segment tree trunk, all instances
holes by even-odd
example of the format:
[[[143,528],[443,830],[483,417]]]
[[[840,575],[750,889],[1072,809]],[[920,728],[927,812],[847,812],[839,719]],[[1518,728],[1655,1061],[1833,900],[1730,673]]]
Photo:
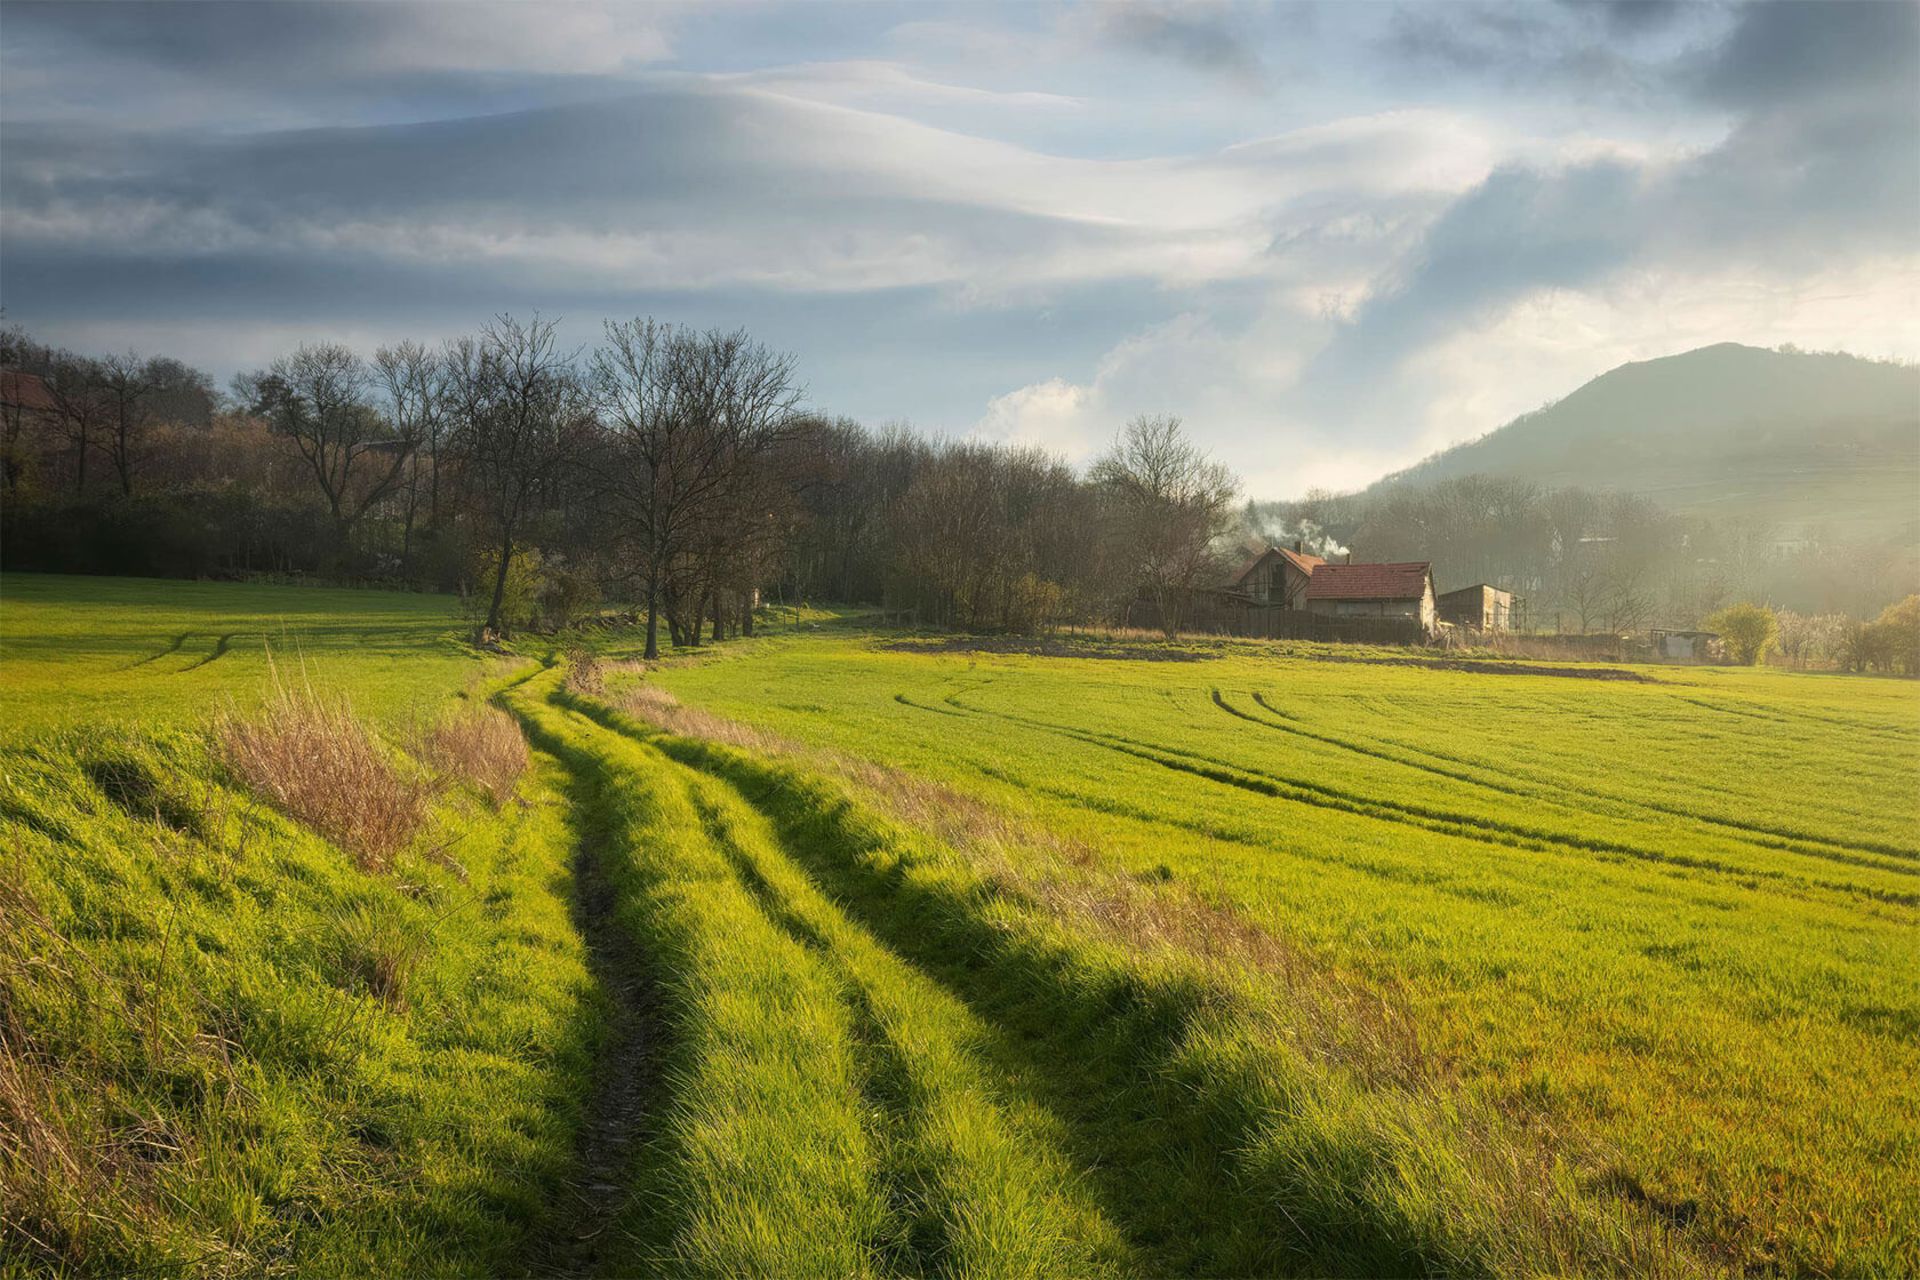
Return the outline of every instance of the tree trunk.
[[[659,654],[657,638],[658,632],[658,602],[659,590],[658,571],[655,567],[649,569],[647,589],[646,610],[646,636],[643,657],[647,661],[657,660]]]
[[[512,550],[511,532],[507,531],[504,537],[486,626],[498,636],[503,636],[507,633],[502,625],[501,613]]]
[[[687,642],[690,647],[698,648],[702,645],[703,627],[707,598],[704,594],[696,597],[687,636]]]
[[[712,639],[714,643],[720,643],[725,639],[724,626],[724,609],[720,599],[716,596],[714,602],[714,607],[712,623]]]

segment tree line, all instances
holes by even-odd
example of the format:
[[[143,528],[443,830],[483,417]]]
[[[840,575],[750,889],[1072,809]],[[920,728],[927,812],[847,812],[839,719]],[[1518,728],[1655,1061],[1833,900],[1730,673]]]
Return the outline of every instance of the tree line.
[[[1042,450],[866,428],[810,409],[793,360],[738,331],[698,330],[645,318],[607,323],[590,349],[563,347],[552,320],[503,317],[436,347],[405,341],[364,355],[337,343],[309,343],[216,391],[209,377],[169,358],[83,356],[38,344],[17,328],[0,335],[6,423],[1,555],[9,568],[190,576],[300,577],[465,592],[478,629],[500,636],[529,623],[564,627],[606,598],[633,602],[646,628],[646,651],[749,631],[761,596],[874,603],[924,624],[1033,631],[1065,621],[1115,621],[1134,599],[1152,599],[1170,630],[1224,571],[1238,482],[1190,441],[1176,418],[1137,418],[1096,464],[1082,472]]]
[[[1094,464],[1081,470],[1040,449],[870,428],[810,407],[794,360],[739,331],[697,330],[644,318],[606,323],[596,344],[564,347],[551,320],[502,317],[435,347],[407,340],[363,354],[336,343],[308,343],[218,389],[207,375],[167,356],[85,355],[49,348],[16,327],[0,331],[4,488],[0,490],[0,562],[11,568],[162,576],[303,578],[464,593],[479,630],[566,626],[607,599],[633,604],[647,629],[647,652],[750,630],[761,598],[869,603],[924,625],[1021,631],[1149,617],[1170,632],[1196,621],[1237,560],[1268,543],[1369,560],[1430,560],[1442,590],[1483,581],[1516,591],[1530,629],[1621,632],[1690,624],[1743,599],[1784,607],[1780,651],[1801,661],[1886,666],[1872,631],[1841,645],[1834,617],[1867,618],[1916,587],[1912,546],[1852,547],[1815,538],[1786,551],[1760,522],[1685,519],[1643,498],[1480,476],[1235,508],[1237,479],[1193,444],[1176,418],[1137,417]]]

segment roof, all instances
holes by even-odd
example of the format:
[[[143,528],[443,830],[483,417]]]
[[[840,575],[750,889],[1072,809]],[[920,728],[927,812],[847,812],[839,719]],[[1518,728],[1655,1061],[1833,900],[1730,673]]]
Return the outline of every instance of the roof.
[[[1290,563],[1303,574],[1310,577],[1318,567],[1325,563],[1324,558],[1275,547],[1268,547],[1251,555],[1239,564],[1228,579],[1228,586],[1239,586],[1261,564],[1270,556],[1276,555]]]
[[[1503,595],[1512,595],[1511,591],[1486,583],[1479,583],[1442,593],[1438,596],[1438,600],[1444,600],[1465,595],[1469,593],[1485,590],[1491,590]]]
[[[1314,571],[1305,594],[1307,600],[1396,600],[1417,599],[1423,596],[1431,576],[1430,561],[1377,564],[1331,563],[1321,565]]]
[[[0,403],[17,406],[24,409],[46,412],[53,412],[57,406],[39,375],[12,370],[0,370]]]

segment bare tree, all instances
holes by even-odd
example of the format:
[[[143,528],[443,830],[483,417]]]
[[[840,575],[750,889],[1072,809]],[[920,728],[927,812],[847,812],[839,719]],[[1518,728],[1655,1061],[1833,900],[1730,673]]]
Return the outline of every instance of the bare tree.
[[[478,338],[451,342],[444,355],[452,430],[450,444],[460,460],[469,492],[498,552],[485,629],[503,634],[502,607],[516,540],[545,492],[553,488],[592,438],[592,404],[570,354],[558,349],[554,323],[536,316],[524,322],[503,314],[483,328]]]
[[[306,344],[260,373],[236,379],[236,390],[279,431],[293,440],[326,501],[342,544],[360,517],[395,488],[416,440],[376,410],[369,400],[370,372],[359,356],[340,344]]]
[[[1161,625],[1170,638],[1176,635],[1196,590],[1216,577],[1220,567],[1213,545],[1231,520],[1231,505],[1239,484],[1233,475],[1186,438],[1179,418],[1139,416],[1127,424],[1111,449],[1092,467],[1091,478],[1113,503],[1117,554],[1139,590],[1144,590],[1158,607]]]
[[[74,449],[74,491],[77,496],[85,495],[89,456],[97,446],[109,416],[109,406],[102,387],[103,375],[99,361],[65,352],[51,354],[43,384],[54,407],[53,414],[58,430]]]
[[[428,461],[428,526],[437,526],[439,518],[439,466],[448,390],[447,368],[440,356],[410,339],[395,346],[377,348],[373,360],[373,379],[384,401],[384,411],[397,437],[414,442],[401,483],[405,491],[401,559],[403,571],[410,559],[420,494],[419,457],[424,452]]]
[[[703,612],[717,584],[713,572],[714,549],[752,536],[756,523],[751,511],[756,463],[796,429],[801,391],[794,378],[792,360],[751,341],[743,331],[698,333],[642,318],[605,325],[605,342],[592,359],[593,385],[601,412],[616,436],[616,465],[606,487],[646,591],[646,658],[658,656],[658,619],[667,597],[692,610],[690,625],[675,627],[697,644]]]
[[[105,356],[95,364],[100,397],[105,405],[104,426],[100,441],[114,469],[124,496],[132,495],[135,461],[152,421],[152,401],[161,387],[161,368],[131,352]]]

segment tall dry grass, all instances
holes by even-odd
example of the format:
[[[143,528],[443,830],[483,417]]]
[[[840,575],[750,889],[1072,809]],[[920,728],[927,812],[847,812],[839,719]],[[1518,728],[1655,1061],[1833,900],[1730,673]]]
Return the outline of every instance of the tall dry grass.
[[[482,705],[469,705],[449,713],[418,738],[415,752],[443,774],[465,778],[480,786],[497,809],[507,804],[530,761],[527,744],[518,723],[503,711]]]
[[[250,715],[227,714],[215,727],[215,745],[227,769],[251,790],[348,850],[366,871],[385,871],[427,822],[433,789],[426,780],[404,769],[391,752],[353,712],[346,698],[322,694],[303,678],[298,684],[283,679],[275,668],[272,691],[262,708]]]

